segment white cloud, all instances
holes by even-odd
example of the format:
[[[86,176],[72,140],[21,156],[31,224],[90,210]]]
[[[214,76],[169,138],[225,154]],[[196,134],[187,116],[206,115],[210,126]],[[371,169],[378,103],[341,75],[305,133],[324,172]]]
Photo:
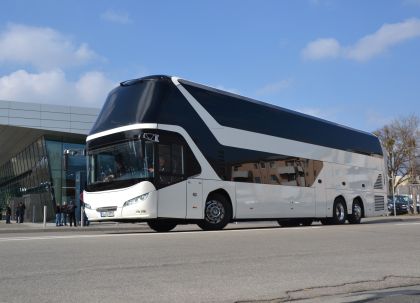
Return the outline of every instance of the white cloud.
[[[379,30],[374,33],[361,38],[353,45],[345,47],[341,45],[338,41],[332,38],[318,39],[309,43],[302,51],[302,56],[306,59],[310,59],[314,60],[339,57],[359,61],[366,61],[386,51],[392,47],[403,42],[420,36],[420,19],[414,18],[398,23],[388,24],[384,24]]]
[[[105,100],[105,97],[111,89],[117,85],[117,84],[106,78],[104,74],[96,71],[92,71],[94,72],[89,72],[83,75],[74,85],[77,94],[83,102],[93,102],[99,104]]]
[[[106,10],[101,16],[101,18],[107,21],[115,23],[124,24],[128,24],[133,23],[133,20],[132,20],[127,12],[110,10]]]
[[[285,79],[272,83],[270,83],[261,88],[257,91],[257,95],[268,95],[277,93],[286,89],[292,85],[293,81],[292,79]]]
[[[55,30],[47,27],[37,27],[15,24],[9,24],[5,30],[0,33],[0,63],[14,63],[33,66],[41,70],[46,70],[84,64],[97,57],[94,51],[90,49],[87,44],[76,45],[67,37]]]
[[[410,19],[400,23],[385,24],[376,32],[374,34],[368,35],[359,40],[355,45],[345,50],[345,56],[348,58],[360,61],[367,60],[385,51],[391,47],[407,40],[420,36],[420,19]]]
[[[339,42],[337,40],[330,38],[325,38],[323,39],[318,39],[312,42],[310,42],[302,52],[303,57],[306,59],[311,59],[315,60],[319,59],[330,58],[338,57],[340,53],[341,49]]]
[[[106,78],[102,73],[94,71],[83,74],[77,81],[69,81],[61,69],[51,70],[51,71],[36,73],[30,73],[24,70],[19,70],[0,78],[0,99],[7,100],[58,104],[69,105],[92,106],[97,107],[101,106],[110,90],[117,85],[116,83]]]

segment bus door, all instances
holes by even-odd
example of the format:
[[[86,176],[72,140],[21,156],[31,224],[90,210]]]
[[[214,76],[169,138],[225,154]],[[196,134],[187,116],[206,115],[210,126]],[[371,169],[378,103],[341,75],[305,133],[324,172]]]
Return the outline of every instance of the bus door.
[[[200,179],[188,179],[187,182],[187,218],[192,219],[203,219],[203,181]]]
[[[187,185],[184,172],[184,156],[183,147],[178,144],[163,144],[161,143],[158,145],[156,166],[155,169],[156,173],[155,180],[158,190],[158,217],[169,218],[186,218]]]

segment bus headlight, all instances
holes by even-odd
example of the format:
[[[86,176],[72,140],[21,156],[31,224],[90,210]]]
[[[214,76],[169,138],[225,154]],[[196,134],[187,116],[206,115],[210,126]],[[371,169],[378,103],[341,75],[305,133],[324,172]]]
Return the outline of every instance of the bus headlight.
[[[84,207],[87,209],[92,209],[90,205],[91,204],[85,203],[84,202]]]
[[[144,194],[129,200],[124,203],[123,207],[124,207],[136,204],[142,201],[146,200],[149,194],[150,193],[145,193],[147,194]]]

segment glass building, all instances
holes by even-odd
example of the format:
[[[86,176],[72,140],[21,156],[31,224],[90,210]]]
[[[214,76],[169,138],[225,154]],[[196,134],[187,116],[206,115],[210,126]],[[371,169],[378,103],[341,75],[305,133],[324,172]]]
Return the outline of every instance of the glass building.
[[[80,203],[80,195],[86,183],[86,161],[83,153],[86,137],[98,114],[99,109],[16,102],[8,101],[0,101],[0,207],[4,213],[6,205],[11,206],[13,219],[16,212],[17,205],[21,202],[25,204],[25,221],[33,222],[39,222],[43,220],[43,206],[47,205],[47,219],[52,220],[55,215],[55,206],[73,202],[78,207]]]

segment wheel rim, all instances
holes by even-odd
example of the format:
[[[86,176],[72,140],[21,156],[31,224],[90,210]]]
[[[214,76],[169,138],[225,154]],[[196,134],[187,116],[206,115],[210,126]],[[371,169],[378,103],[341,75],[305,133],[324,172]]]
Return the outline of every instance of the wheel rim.
[[[217,224],[221,222],[224,218],[225,214],[225,210],[223,204],[220,202],[216,200],[211,200],[206,203],[206,221],[213,224]]]
[[[353,215],[356,220],[359,220],[362,216],[362,210],[359,204],[355,204],[353,208]]]
[[[344,206],[340,203],[338,203],[336,207],[336,216],[339,221],[343,221],[345,217],[345,213]]]

